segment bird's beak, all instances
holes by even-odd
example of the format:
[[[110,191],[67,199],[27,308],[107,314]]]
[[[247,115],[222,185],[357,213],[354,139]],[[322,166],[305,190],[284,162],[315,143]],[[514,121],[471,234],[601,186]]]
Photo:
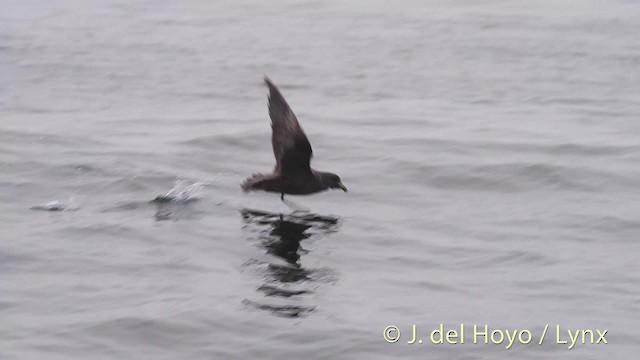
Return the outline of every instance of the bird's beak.
[[[340,189],[341,189],[345,192],[348,192],[347,187],[346,189],[345,185],[340,182],[338,185]]]

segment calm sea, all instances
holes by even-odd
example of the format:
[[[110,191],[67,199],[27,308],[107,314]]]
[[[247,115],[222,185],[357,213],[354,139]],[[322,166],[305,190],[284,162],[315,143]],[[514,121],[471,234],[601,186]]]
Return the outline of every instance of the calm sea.
[[[636,1],[221,1],[41,1],[3,1],[0,15],[0,359],[571,359],[635,359],[640,349],[638,315],[640,311],[640,4]],[[274,166],[263,76],[267,74],[281,88],[312,143],[315,169],[338,173],[350,192],[333,191],[305,197],[288,197],[301,211],[293,211],[274,194],[241,192],[239,184],[254,172],[269,172]],[[465,328],[465,343],[433,345],[428,334],[442,324],[443,330]],[[570,349],[569,331],[605,331],[607,344],[580,340]],[[474,345],[473,325],[503,331],[504,341],[480,336]],[[384,328],[398,326],[401,340],[390,344],[383,336]],[[524,336],[508,349],[507,331]],[[409,344],[414,323],[423,344]],[[538,342],[547,324],[549,330],[541,346]]]

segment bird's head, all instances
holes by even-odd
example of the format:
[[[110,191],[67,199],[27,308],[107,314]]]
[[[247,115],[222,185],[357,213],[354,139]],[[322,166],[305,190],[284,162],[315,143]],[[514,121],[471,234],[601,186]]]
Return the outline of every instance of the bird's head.
[[[332,173],[322,172],[321,171],[320,176],[321,181],[325,188],[334,189],[340,189],[344,191],[345,192],[347,192],[347,188],[343,185],[339,176]]]

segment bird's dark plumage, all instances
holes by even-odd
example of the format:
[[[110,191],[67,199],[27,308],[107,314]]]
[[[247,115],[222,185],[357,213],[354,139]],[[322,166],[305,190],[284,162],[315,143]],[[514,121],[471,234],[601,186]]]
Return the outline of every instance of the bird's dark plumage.
[[[305,134],[299,124],[295,115],[278,89],[269,79],[265,77],[265,81],[269,88],[269,113],[272,124],[272,144],[276,162],[275,172],[282,174],[293,173],[303,171],[310,172],[310,161],[312,154],[312,148]]]
[[[265,81],[269,89],[269,112],[272,128],[272,143],[276,164],[273,174],[256,174],[245,180],[241,186],[245,192],[257,190],[261,190],[286,194],[309,194],[332,188],[338,188],[347,191],[337,175],[330,173],[314,171],[310,166],[310,162],[312,155],[312,148],[295,115],[278,89],[266,76]]]

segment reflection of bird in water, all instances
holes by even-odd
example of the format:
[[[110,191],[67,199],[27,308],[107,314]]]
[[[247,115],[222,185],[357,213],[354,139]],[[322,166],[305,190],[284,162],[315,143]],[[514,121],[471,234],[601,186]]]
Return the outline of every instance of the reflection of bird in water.
[[[305,252],[300,246],[301,241],[310,237],[312,235],[305,231],[312,228],[322,233],[329,233],[334,231],[334,227],[338,224],[338,219],[333,217],[315,215],[310,213],[294,213],[290,215],[277,214],[248,209],[244,209],[240,211],[246,224],[257,224],[264,228],[260,229],[262,246],[267,249],[267,253],[280,257],[295,267],[299,267],[300,252]]]
[[[267,253],[285,261],[286,263],[276,261],[267,263],[267,282],[257,289],[267,297],[289,298],[303,295],[312,292],[306,289],[290,288],[295,285],[303,283],[308,284],[318,281],[326,280],[327,269],[306,269],[300,263],[301,256],[308,252],[301,247],[301,241],[323,234],[334,232],[339,222],[337,218],[304,213],[294,213],[290,215],[277,214],[247,209],[242,209],[241,213],[246,226],[259,231],[255,239],[259,241],[259,246],[265,249]],[[247,300],[244,302],[257,308],[270,311],[278,315],[294,317],[310,311],[314,308],[297,305],[281,305],[263,304]]]
[[[268,251],[268,253],[278,256],[284,259],[289,263],[298,265],[297,263],[300,258],[298,252],[300,248],[300,241],[309,237],[311,235],[303,233],[312,225],[305,224],[301,224],[294,222],[281,219],[272,223],[273,228],[269,234],[274,237],[275,241],[264,244]]]
[[[265,81],[269,88],[269,113],[272,125],[272,146],[276,161],[276,166],[273,174],[256,174],[245,180],[241,186],[245,192],[259,190],[280,193],[283,201],[285,194],[303,195],[315,193],[329,189],[341,189],[346,192],[346,188],[342,183],[339,176],[333,173],[316,171],[309,166],[312,154],[312,148],[295,115],[278,89],[266,76]]]

